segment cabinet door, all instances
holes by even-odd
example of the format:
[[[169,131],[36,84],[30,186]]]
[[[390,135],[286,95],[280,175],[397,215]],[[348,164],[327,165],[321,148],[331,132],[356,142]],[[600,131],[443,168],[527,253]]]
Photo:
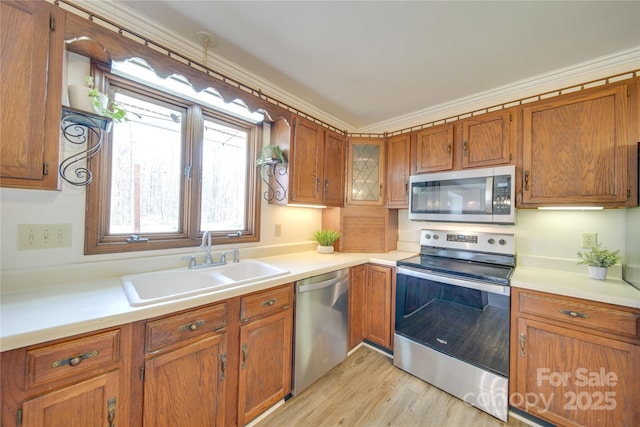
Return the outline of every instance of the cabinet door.
[[[512,379],[511,404],[540,418],[562,426],[634,426],[640,423],[637,397],[640,391],[640,352],[638,346],[528,319],[518,318],[517,323],[517,351],[512,353],[516,358],[516,377]]]
[[[0,56],[3,64],[0,82],[0,101],[4,107],[0,111],[0,174],[2,186],[27,188],[58,189],[59,130],[61,115],[61,100],[64,21],[64,11],[45,2],[1,1],[0,6]]]
[[[290,169],[291,177],[290,196],[290,201],[294,203],[322,204],[321,178],[322,180],[324,132],[322,128],[314,123],[301,117],[294,118],[294,139],[291,150]]]
[[[222,389],[226,365],[226,333],[207,337],[179,349],[155,356],[145,361],[145,368],[143,418],[143,425],[147,427],[202,426],[222,426],[224,419],[224,399]]]
[[[551,205],[597,205],[613,207],[626,205],[628,185],[627,179],[628,119],[627,86],[620,85],[603,89],[587,90],[579,94],[555,98],[523,108],[523,150],[522,205],[528,207]]]
[[[389,138],[387,145],[387,206],[394,208],[408,208],[408,188],[410,172],[410,134],[404,134]]]
[[[462,167],[467,168],[482,167],[494,165],[508,164],[511,160],[511,139],[513,132],[511,132],[511,125],[512,115],[510,111],[502,111],[498,113],[488,113],[475,117],[463,120],[461,126],[462,156]]]
[[[23,403],[22,427],[99,427],[121,425],[126,425],[126,415],[119,415],[123,412],[118,410],[120,405],[119,400],[129,397],[118,397],[119,383],[119,371],[113,371],[91,379],[40,396]]]
[[[384,139],[376,138],[355,138],[349,140],[348,149],[348,188],[347,203],[355,205],[380,205],[384,204],[384,195],[383,180],[385,176],[385,146]]]
[[[368,265],[368,288],[366,291],[366,311],[367,309],[366,324],[367,328],[365,337],[372,342],[380,345],[386,348],[392,349],[393,327],[392,319],[394,318],[393,313],[392,289],[393,281],[393,268],[375,265]]]
[[[448,125],[442,125],[429,128],[417,132],[416,137],[416,173],[422,173],[449,170],[453,169],[453,155],[454,127],[452,123]]]
[[[349,339],[348,350],[352,349],[364,340],[365,306],[365,294],[367,275],[367,265],[360,265],[351,268],[349,274],[348,309],[348,317]]]
[[[344,206],[345,163],[346,159],[346,140],[344,136],[334,132],[326,131],[326,136],[324,148],[324,173],[323,204],[327,206],[340,207]]]
[[[243,325],[240,334],[240,363],[238,405],[238,425],[244,425],[287,395],[291,389],[292,326],[292,309],[286,309],[274,315]]]

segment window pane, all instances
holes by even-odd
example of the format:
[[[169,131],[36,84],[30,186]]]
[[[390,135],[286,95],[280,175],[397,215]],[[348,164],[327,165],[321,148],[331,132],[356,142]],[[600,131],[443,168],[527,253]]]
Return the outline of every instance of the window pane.
[[[246,225],[245,213],[248,136],[246,131],[234,128],[209,120],[205,120],[204,127],[202,187],[202,198],[200,230],[225,231],[245,230]]]
[[[113,125],[112,153],[111,215],[108,234],[155,233],[178,232],[180,228],[182,159],[181,158],[183,110],[141,99],[118,92],[115,99],[127,109],[129,121]]]

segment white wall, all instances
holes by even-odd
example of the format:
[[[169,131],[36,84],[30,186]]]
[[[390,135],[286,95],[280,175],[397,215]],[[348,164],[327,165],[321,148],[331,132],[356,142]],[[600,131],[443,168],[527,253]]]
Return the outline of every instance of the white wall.
[[[438,228],[453,227],[462,230],[484,231],[488,230],[516,234],[516,252],[520,255],[527,255],[569,259],[577,259],[576,252],[581,250],[581,232],[596,232],[598,240],[604,247],[614,250],[619,249],[624,258],[626,233],[625,220],[625,209],[611,209],[596,211],[549,211],[533,209],[519,209],[517,213],[517,225],[507,226],[444,223],[417,221],[409,221],[407,210],[400,210],[399,215],[399,234],[400,246],[407,249],[414,248],[419,249],[419,231],[424,228]]]

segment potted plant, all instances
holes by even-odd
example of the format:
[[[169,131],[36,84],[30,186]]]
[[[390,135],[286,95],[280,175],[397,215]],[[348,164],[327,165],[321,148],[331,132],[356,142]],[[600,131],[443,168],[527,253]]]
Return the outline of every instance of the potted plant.
[[[599,280],[606,280],[607,272],[608,268],[621,260],[621,256],[619,254],[620,250],[612,251],[605,248],[601,248],[599,243],[598,245],[591,247],[590,250],[578,251],[577,254],[580,259],[577,265],[586,264],[589,268],[589,277]]]
[[[256,162],[259,165],[266,164],[279,163],[286,164],[287,162],[285,158],[282,149],[277,145],[273,145],[269,144],[262,147],[260,156]]]
[[[127,112],[122,106],[111,99],[96,88],[92,76],[87,76],[85,80],[88,86],[77,86],[73,85],[69,86],[69,95],[71,106],[78,109],[89,112],[94,112],[101,116],[112,120],[119,123],[128,120],[126,116]]]
[[[312,239],[318,243],[317,250],[320,253],[330,253],[334,252],[333,244],[340,238],[340,234],[338,231],[330,230],[322,230],[313,232]]]

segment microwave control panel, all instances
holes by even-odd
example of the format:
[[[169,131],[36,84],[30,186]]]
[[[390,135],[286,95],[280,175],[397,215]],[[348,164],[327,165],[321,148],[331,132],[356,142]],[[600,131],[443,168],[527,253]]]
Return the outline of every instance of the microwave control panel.
[[[493,214],[509,214],[511,211],[511,178],[508,174],[494,177],[493,200]]]

